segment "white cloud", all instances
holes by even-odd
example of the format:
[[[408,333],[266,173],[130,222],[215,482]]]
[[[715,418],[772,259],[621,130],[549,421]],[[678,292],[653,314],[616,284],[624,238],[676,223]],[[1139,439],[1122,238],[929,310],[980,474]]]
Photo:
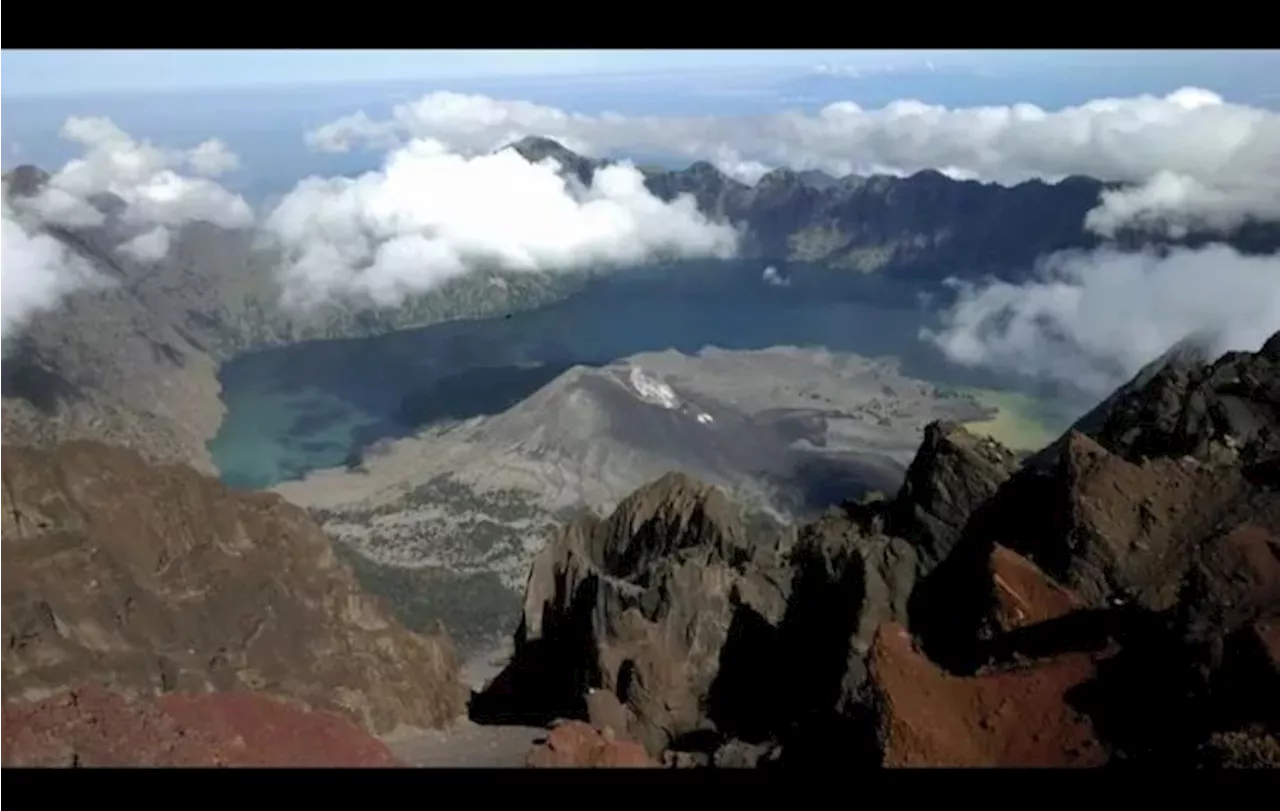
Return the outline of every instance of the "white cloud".
[[[813,115],[788,110],[758,117],[582,115],[528,102],[440,92],[395,107],[388,120],[375,120],[361,112],[310,132],[307,141],[319,150],[344,151],[364,142],[381,147],[411,138],[434,138],[463,153],[490,151],[523,135],[543,135],[589,155],[655,149],[710,161],[730,171],[767,166],[818,169],[837,175],[883,171],[902,174],[931,168],[1009,185],[1035,177],[1052,180],[1075,174],[1135,185],[1136,189],[1106,196],[1089,224],[1104,233],[1125,221],[1178,228],[1190,224],[1235,225],[1246,215],[1280,217],[1280,113],[1227,102],[1208,90],[1188,88],[1167,95],[1098,100],[1050,112],[1031,104],[953,109],[906,100],[868,111],[851,102],[832,103]]]
[[[171,234],[168,228],[161,226],[157,226],[118,246],[119,250],[142,262],[152,263],[157,262],[167,256],[171,242]]]
[[[589,189],[563,178],[553,160],[532,164],[512,150],[469,157],[453,153],[437,140],[415,140],[390,153],[382,170],[354,178],[310,178],[300,183],[266,218],[264,231],[278,242],[287,260],[281,276],[287,301],[300,306],[342,295],[366,296],[384,307],[397,304],[406,293],[429,290],[453,276],[483,267],[520,271],[553,271],[642,262],[659,255],[728,257],[736,250],[737,233],[729,226],[708,222],[688,196],[666,203],[647,192],[640,172],[628,165],[611,166],[597,172]]]
[[[238,160],[221,141],[209,140],[187,151],[160,148],[148,142],[135,140],[108,119],[72,117],[63,124],[62,136],[85,147],[83,156],[72,160],[52,175],[46,187],[37,195],[17,203],[47,224],[80,227],[102,224],[104,216],[93,204],[94,197],[110,194],[124,202],[123,221],[139,226],[179,226],[188,222],[203,221],[231,229],[251,226],[255,216],[246,201],[206,177],[190,177],[177,172],[185,166],[202,175],[215,175],[239,165]]]
[[[230,150],[226,144],[218,139],[210,139],[198,145],[189,152],[186,157],[187,163],[197,174],[213,177],[239,168],[240,164],[238,156]]]
[[[767,284],[774,286],[789,286],[790,280],[782,276],[774,266],[767,266],[762,273],[762,280]]]
[[[64,295],[87,285],[103,282],[103,278],[94,273],[86,262],[53,237],[40,233],[22,220],[21,216],[6,203],[3,208],[2,231],[0,238],[0,286],[4,295],[0,298],[0,340],[6,341],[32,317],[41,311],[53,309]]]
[[[1058,255],[1044,262],[1038,280],[1019,285],[1005,283],[960,286],[958,303],[946,314],[941,331],[922,333],[956,362],[1062,381],[1095,394],[1105,394],[1187,335],[1204,334],[1216,341],[1215,351],[1255,350],[1280,327],[1280,256],[1244,257],[1227,246],[1213,245],[1197,250],[1177,249],[1162,257],[1151,253],[1102,252]]]
[[[247,202],[206,177],[191,177],[178,172],[185,168],[202,175],[216,175],[238,166],[238,159],[220,140],[209,140],[187,151],[164,149],[144,141],[136,141],[107,118],[73,116],[64,123],[61,136],[84,147],[84,153],[55,172],[34,196],[5,199],[3,231],[3,335],[10,336],[36,313],[56,307],[62,296],[87,285],[102,284],[107,280],[48,230],[55,227],[88,228],[103,225],[107,218],[100,206],[102,196],[112,195],[121,206],[118,216],[138,234],[115,248],[144,262],[156,262],[168,255],[172,228],[200,220],[228,228],[252,227],[255,217]]]

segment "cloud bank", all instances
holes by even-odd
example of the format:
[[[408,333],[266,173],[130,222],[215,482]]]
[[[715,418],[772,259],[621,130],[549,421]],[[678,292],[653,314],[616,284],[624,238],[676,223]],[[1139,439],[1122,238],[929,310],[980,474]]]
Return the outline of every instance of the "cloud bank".
[[[62,127],[61,136],[82,146],[85,152],[56,171],[31,196],[5,194],[3,222],[3,331],[7,338],[38,312],[54,308],[62,297],[87,285],[106,283],[104,278],[48,231],[55,228],[80,228],[104,226],[111,211],[118,220],[108,232],[119,240],[114,250],[139,262],[158,262],[167,255],[174,229],[198,220],[229,228],[252,227],[255,213],[243,198],[228,191],[211,178],[238,167],[240,161],[221,141],[211,139],[188,150],[163,149],[148,142],[135,140],[106,118],[72,117]]]
[[[97,201],[110,194],[122,205],[121,222],[141,228],[173,228],[189,222],[204,221],[229,229],[252,226],[255,214],[245,200],[210,179],[238,166],[238,158],[220,141],[212,139],[189,150],[163,149],[145,141],[136,141],[108,119],[72,117],[62,127],[61,136],[82,146],[85,152],[53,174],[41,192],[19,203],[46,224],[79,227],[101,225],[107,218]],[[196,176],[181,173],[183,169]]]
[[[659,256],[731,256],[736,248],[737,234],[730,226],[709,222],[689,196],[666,203],[647,192],[640,172],[627,164],[598,170],[589,188],[561,176],[554,160],[532,164],[513,150],[470,156],[458,155],[436,140],[417,139],[391,152],[381,170],[355,178],[310,178],[300,183],[266,218],[263,229],[282,247],[286,261],[281,276],[287,303],[304,306],[337,296],[363,296],[382,306],[396,305],[407,294],[429,290],[462,273],[485,268],[518,271],[572,270],[594,266],[639,263]]]
[[[941,329],[921,334],[956,362],[1063,382],[1096,395],[1106,394],[1183,338],[1199,332],[1212,340],[1214,352],[1258,349],[1280,326],[1280,256],[1243,256],[1223,244],[1195,250],[1177,249],[1166,254],[1101,252],[1057,255],[1042,263],[1038,280],[1021,285],[998,283],[985,286],[959,285],[959,301],[944,317]]]
[[[823,170],[835,175],[884,173],[910,174],[927,168],[1003,184],[1081,174],[1127,186],[1105,196],[1087,224],[1106,236],[1125,224],[1177,229],[1198,225],[1233,226],[1249,216],[1280,218],[1280,115],[1272,111],[1230,103],[1208,90],[1186,88],[1168,95],[1102,99],[1050,112],[1030,104],[952,109],[905,99],[871,111],[850,102],[831,103],[813,115],[791,110],[757,117],[687,117],[584,115],[534,103],[439,91],[395,107],[387,120],[376,120],[361,111],[309,132],[307,142],[316,149],[341,152],[363,144],[383,149],[413,138],[433,138],[461,152],[487,152],[527,134],[554,138],[574,150],[596,155],[637,150],[657,150],[713,162],[724,170],[750,180],[770,166]]]
[[[282,255],[280,278],[287,304],[308,305],[336,297],[356,297],[385,307],[475,269],[542,271],[637,263],[665,256],[731,256],[737,236],[729,226],[708,221],[687,197],[667,204],[650,195],[636,169],[624,163],[599,171],[589,188],[560,175],[554,162],[530,163],[512,150],[494,151],[526,135],[544,135],[588,156],[660,151],[712,162],[748,183],[775,165],[845,174],[907,174],[924,169],[1004,184],[1079,174],[1114,182],[1084,224],[1104,237],[1133,225],[1176,232],[1198,226],[1227,230],[1252,217],[1280,220],[1280,114],[1227,102],[1209,91],[1187,88],[1168,95],[1097,100],[1051,112],[1029,104],[953,109],[906,100],[868,111],[851,102],[833,103],[812,114],[791,110],[755,117],[586,115],[523,101],[441,92],[398,106],[383,121],[358,112],[306,134],[311,147],[331,151],[376,147],[389,153],[381,169],[356,178],[307,178],[256,223]],[[1101,253],[1049,258],[1031,284],[968,286],[931,340],[959,362],[1064,379],[1100,392],[1191,331],[1217,332],[1224,346],[1249,347],[1276,328],[1277,259],[1247,259],[1219,246],[1167,255]],[[84,280],[83,268],[44,234],[46,228],[96,226],[106,222],[104,196],[112,201],[118,253],[141,262],[162,261],[178,226],[198,220],[234,229],[256,224],[253,210],[215,180],[240,161],[216,138],[185,150],[166,149],[131,137],[105,118],[71,118],[62,135],[84,147],[84,154],[55,173],[40,193],[5,209],[5,286],[22,292],[5,298],[5,331]]]
[[[96,277],[87,263],[56,239],[24,224],[6,202],[0,227],[0,286],[4,294],[0,298],[0,342],[5,342],[35,314],[55,307],[64,295],[91,282]]]

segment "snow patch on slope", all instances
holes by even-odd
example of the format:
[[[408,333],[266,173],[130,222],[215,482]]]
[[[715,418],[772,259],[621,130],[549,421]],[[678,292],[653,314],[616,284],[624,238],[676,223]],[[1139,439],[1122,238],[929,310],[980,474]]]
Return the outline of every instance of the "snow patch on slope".
[[[638,366],[633,365],[630,370],[629,377],[632,387],[641,399],[667,409],[677,409],[680,405],[680,400],[670,386],[647,374]]]

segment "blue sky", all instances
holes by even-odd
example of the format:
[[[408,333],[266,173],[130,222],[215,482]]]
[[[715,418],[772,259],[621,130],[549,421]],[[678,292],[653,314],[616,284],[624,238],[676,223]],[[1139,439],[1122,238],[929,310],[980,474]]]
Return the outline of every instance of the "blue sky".
[[[58,132],[68,116],[106,116],[134,136],[169,145],[192,145],[212,136],[224,139],[243,159],[246,171],[226,181],[255,199],[286,189],[307,173],[350,174],[376,168],[377,154],[318,155],[302,147],[303,132],[359,110],[385,118],[393,105],[438,89],[483,94],[500,99],[519,99],[591,115],[609,111],[630,115],[754,115],[795,108],[811,113],[834,101],[853,101],[870,110],[906,98],[953,107],[1032,103],[1051,110],[1097,98],[1169,93],[1187,84],[1210,89],[1233,101],[1280,110],[1280,52],[886,50],[698,51],[653,50],[503,51],[266,51],[2,51],[0,59],[4,128],[0,146],[0,170],[26,162],[56,168],[80,152]],[[638,159],[657,160],[662,156],[629,155]],[[162,91],[187,91],[179,98]]]
[[[581,50],[500,50],[0,50],[0,79],[5,97],[251,86],[255,85],[576,74],[631,73],[684,70],[784,69],[809,70],[822,63],[860,70],[962,67],[997,70],[1015,65],[1030,65],[1042,68],[1164,66],[1178,71],[1206,65],[1221,68],[1241,60],[1243,52],[1110,51],[1106,52],[1024,50],[993,51],[964,50]],[[1280,52],[1270,52],[1265,68],[1280,68]],[[1240,70],[1256,70],[1262,67],[1245,60]]]
[[[746,67],[806,67],[827,61],[877,65],[946,58],[945,52],[874,51],[797,51],[509,50],[240,50],[89,50],[29,51],[0,52],[0,77],[5,95],[31,95],[307,83],[460,77],[629,72]]]

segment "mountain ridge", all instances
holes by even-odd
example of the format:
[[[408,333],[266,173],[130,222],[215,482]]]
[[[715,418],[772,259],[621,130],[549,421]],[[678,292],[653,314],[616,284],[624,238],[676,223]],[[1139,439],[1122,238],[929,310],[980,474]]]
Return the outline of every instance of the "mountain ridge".
[[[743,546],[740,526],[719,490],[685,476],[666,476],[635,492],[607,519],[585,519],[556,534],[532,564],[512,663],[472,699],[471,715],[482,722],[577,720],[644,746],[650,757],[674,766],[970,766],[1229,765],[1280,766],[1280,719],[1270,698],[1280,685],[1280,500],[1273,471],[1280,454],[1280,339],[1278,332],[1259,351],[1230,353],[1202,366],[1175,350],[1163,369],[1145,370],[1093,422],[1093,438],[1070,428],[1048,464],[1026,464],[998,444],[941,422],[930,425],[903,487],[889,499],[850,501],[770,543]]]

